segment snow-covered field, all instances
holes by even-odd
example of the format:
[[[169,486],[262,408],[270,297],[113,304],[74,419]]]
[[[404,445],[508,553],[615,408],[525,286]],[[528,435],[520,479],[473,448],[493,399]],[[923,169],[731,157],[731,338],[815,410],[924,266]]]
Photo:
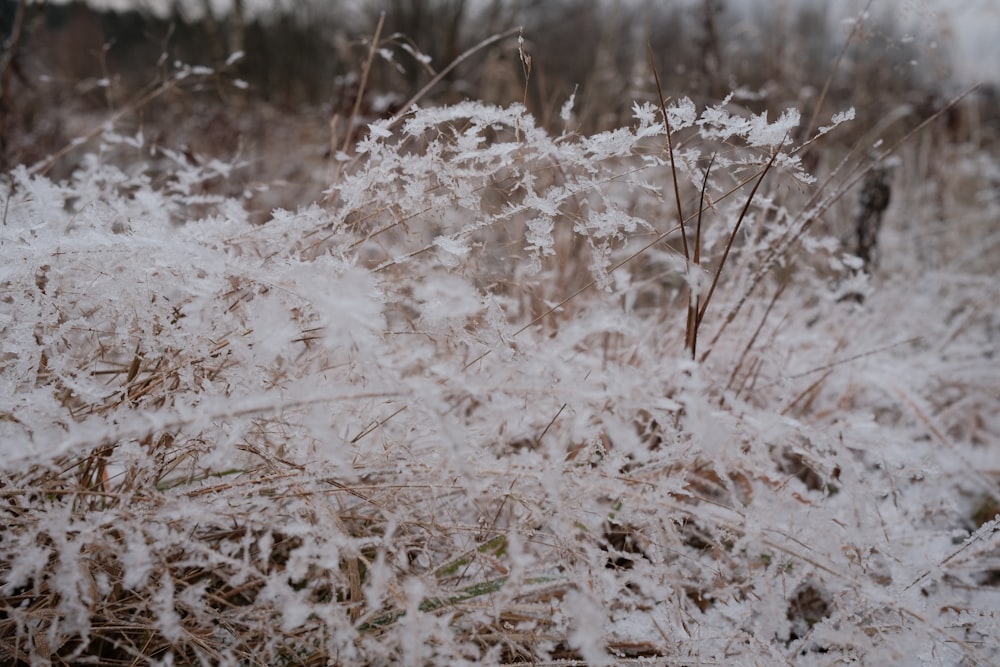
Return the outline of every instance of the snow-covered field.
[[[677,99],[668,106],[670,144],[660,107],[636,103],[631,125],[592,136],[544,131],[522,107],[464,103],[374,123],[354,152],[336,157],[325,198],[252,226],[244,201],[213,193],[238,165],[161,149],[159,165],[110,159],[122,149],[145,151],[146,138],[108,132],[68,181],[52,182],[41,170],[19,165],[0,184],[0,511],[0,655],[4,664],[488,665],[492,664],[821,665],[987,665],[1000,663],[1000,370],[997,359],[1000,330],[1000,162],[995,154],[942,140],[935,125],[899,145],[879,145],[880,163],[854,157],[814,178],[802,167],[806,151],[822,151],[852,119],[849,108],[828,116],[806,149],[788,139],[803,122],[794,110],[769,118]],[[892,192],[869,277],[852,253],[851,231],[858,188],[881,163],[892,164]]]

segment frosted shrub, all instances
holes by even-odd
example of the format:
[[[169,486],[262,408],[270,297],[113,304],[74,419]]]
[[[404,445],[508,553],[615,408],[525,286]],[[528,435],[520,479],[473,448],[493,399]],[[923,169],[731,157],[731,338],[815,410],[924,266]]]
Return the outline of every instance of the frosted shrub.
[[[353,155],[339,155],[340,171],[323,204],[276,212],[266,225],[251,226],[240,201],[201,194],[192,185],[226,173],[231,164],[178,162],[164,187],[92,157],[69,182],[56,183],[17,168],[2,189],[0,488],[0,651],[8,661],[194,664],[483,664],[570,659],[597,665],[648,656],[667,663],[972,664],[997,660],[995,574],[983,556],[996,547],[996,455],[975,444],[997,439],[996,399],[972,401],[968,383],[948,389],[976,415],[958,414],[938,399],[950,364],[975,364],[997,322],[980,316],[952,334],[946,321],[925,321],[925,343],[902,342],[913,313],[876,294],[864,307],[835,299],[857,262],[810,231],[836,194],[817,190],[788,139],[799,118],[790,110],[773,121],[680,101],[668,109],[674,151],[667,150],[661,110],[636,104],[632,126],[589,137],[547,134],[523,108],[460,104],[374,124]],[[684,321],[689,303],[702,303],[703,343],[692,361]],[[996,298],[996,286],[978,282],[976,298]],[[979,388],[996,380],[962,375]]]

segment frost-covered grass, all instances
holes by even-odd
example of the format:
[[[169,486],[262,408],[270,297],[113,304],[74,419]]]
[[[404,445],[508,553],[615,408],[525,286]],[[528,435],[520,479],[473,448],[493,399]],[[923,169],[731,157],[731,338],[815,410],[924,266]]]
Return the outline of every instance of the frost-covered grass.
[[[210,184],[237,166],[173,155],[167,179],[93,155],[64,183],[16,168],[2,185],[0,391],[0,653],[5,663],[362,665],[601,664],[886,664],[985,665],[1000,662],[997,513],[1000,509],[1000,374],[994,357],[1000,328],[996,199],[985,190],[997,163],[979,155],[956,158],[978,200],[948,202],[944,228],[922,214],[918,192],[896,193],[880,248],[882,270],[869,282],[829,229],[864,165],[849,164],[819,182],[806,174],[788,137],[800,118],[790,110],[774,121],[679,101],[669,108],[671,151],[659,108],[636,104],[633,125],[591,137],[547,134],[524,110],[471,103],[410,113],[399,123],[377,122],[352,156],[342,155],[325,200],[251,226],[241,201],[210,194]],[[142,140],[106,135],[107,145]]]

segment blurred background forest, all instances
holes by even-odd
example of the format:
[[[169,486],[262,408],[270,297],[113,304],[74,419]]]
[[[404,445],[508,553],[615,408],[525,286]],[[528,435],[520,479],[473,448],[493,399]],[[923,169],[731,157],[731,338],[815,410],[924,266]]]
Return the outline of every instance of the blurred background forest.
[[[1,0],[0,27],[5,44],[0,68],[0,134],[4,170],[59,155],[45,166],[52,177],[66,177],[85,150],[84,137],[96,138],[109,120],[122,135],[142,134],[143,159],[155,159],[158,147],[246,163],[223,189],[251,200],[260,217],[276,205],[292,208],[320,195],[324,186],[317,174],[374,119],[390,115],[462,53],[490,37],[523,25],[523,52],[516,33],[475,52],[420,98],[422,105],[477,99],[502,105],[524,101],[541,124],[561,133],[560,107],[576,92],[571,131],[590,133],[630,123],[632,101],[655,99],[652,59],[668,97],[690,96],[698,105],[715,104],[735,91],[732,103],[774,117],[791,105],[803,112],[803,133],[846,107],[856,107],[858,120],[840,137],[846,147],[900,136],[946,105],[962,86],[947,51],[955,38],[929,20],[914,33],[887,4],[875,2],[865,21],[846,20],[823,2],[746,3],[733,0],[624,1],[552,0],[408,0],[272,3],[272,10],[251,9],[241,0],[219,9],[219,3],[175,1],[156,8],[135,1],[127,11],[98,10],[84,3],[31,3]],[[1000,117],[996,87],[988,82],[935,122],[935,136],[980,148],[995,141]],[[381,13],[386,14],[366,85],[359,85]]]

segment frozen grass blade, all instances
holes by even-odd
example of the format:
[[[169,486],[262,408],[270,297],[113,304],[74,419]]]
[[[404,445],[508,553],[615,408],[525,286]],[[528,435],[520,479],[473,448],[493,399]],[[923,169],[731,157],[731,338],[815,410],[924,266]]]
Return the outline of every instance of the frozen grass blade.
[[[702,221],[703,215],[706,208],[706,193],[709,176],[717,155],[716,151],[712,156],[706,168],[700,192],[694,243],[694,250],[693,263],[694,271],[701,272]],[[700,319],[699,315],[701,300],[700,289],[693,299],[694,286],[689,293],[688,316],[685,332],[685,344],[691,355],[692,359],[696,359],[698,332],[700,328]]]
[[[661,85],[658,71],[653,60],[653,53],[651,45],[648,45],[650,62],[655,82],[659,107],[664,121],[665,131],[675,203],[677,211],[677,217],[681,232],[681,240],[685,261],[689,262],[691,257],[688,246],[686,230],[684,224],[685,218],[683,214],[673,143],[671,126]]]
[[[347,129],[341,150],[346,152],[352,140],[352,130],[364,99],[371,67],[376,55],[380,42],[382,29],[384,24],[386,15],[384,11],[380,15],[373,35],[370,41],[368,53],[363,66],[358,91],[347,124]]]
[[[748,196],[746,201],[741,210],[731,233],[728,238],[718,265],[715,270],[711,284],[695,320],[695,331],[692,337],[692,356],[697,342],[697,334],[718,285],[728,257],[742,224],[765,177],[773,165],[780,151],[776,148],[765,166],[761,171]],[[703,355],[702,362],[707,354]]]

